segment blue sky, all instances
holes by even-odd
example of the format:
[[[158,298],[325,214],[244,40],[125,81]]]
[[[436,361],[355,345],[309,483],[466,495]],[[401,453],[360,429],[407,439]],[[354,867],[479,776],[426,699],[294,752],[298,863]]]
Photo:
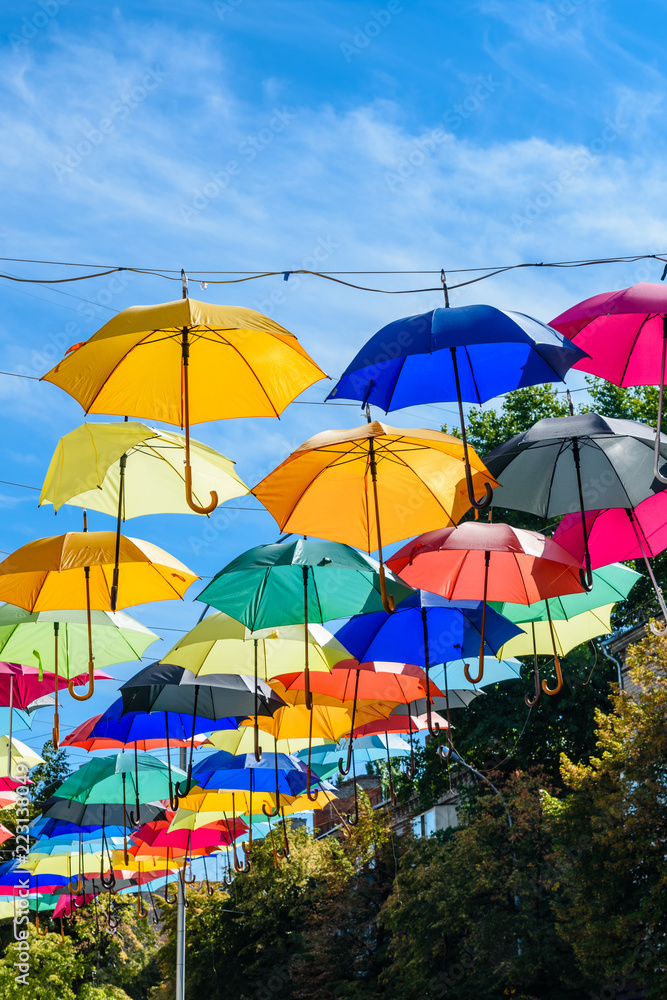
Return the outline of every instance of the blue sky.
[[[617,0],[394,0],[373,4],[319,0],[206,0],[104,3],[19,0],[0,9],[1,257],[200,271],[291,270],[432,270],[665,251],[665,37],[667,9],[656,0],[630,5]],[[293,331],[329,375],[338,376],[365,339],[390,320],[442,304],[438,293],[394,296],[355,291],[318,278],[275,278],[202,290],[191,280],[191,296],[257,308]],[[114,313],[132,304],[165,301],[180,296],[180,283],[129,273],[61,286],[17,285],[2,278],[1,369],[40,376],[73,344],[88,337]],[[50,384],[0,376],[2,480],[39,486],[57,439],[82,421],[80,406]],[[526,312],[547,321],[573,303],[598,292],[660,277],[662,264],[652,262],[573,269],[514,271],[454,293],[452,304],[483,302]],[[357,406],[305,405],[292,405],[281,420],[232,421],[198,427],[195,435],[236,460],[239,473],[251,486],[313,432],[361,423]],[[210,576],[243,549],[279,536],[268,513],[220,510],[209,522],[193,517],[151,517],[128,522],[126,532],[163,546],[203,576]],[[0,485],[0,548],[8,552],[35,538],[80,528],[80,511],[37,509],[35,492]],[[165,636],[156,656],[197,619],[201,607],[188,601],[127,610]],[[391,415],[391,423],[435,428],[456,419],[450,404]],[[116,688],[108,682],[85,707],[64,699],[63,729],[110,704]],[[4,273],[44,279],[88,270],[3,262]],[[367,275],[360,283],[395,289],[438,284],[419,275]],[[49,713],[40,713],[25,741],[39,747],[50,731]],[[322,402],[328,382],[309,389],[302,400]],[[110,519],[92,514],[92,528],[112,528]],[[119,680],[133,674],[137,664],[112,670]]]

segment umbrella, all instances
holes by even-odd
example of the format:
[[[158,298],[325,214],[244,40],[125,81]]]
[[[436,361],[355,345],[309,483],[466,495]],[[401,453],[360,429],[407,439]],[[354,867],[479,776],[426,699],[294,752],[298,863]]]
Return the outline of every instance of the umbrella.
[[[391,658],[400,662],[411,662],[424,667],[428,680],[430,664],[476,653],[480,647],[482,622],[484,618],[484,651],[495,655],[501,646],[519,631],[515,626],[491,609],[483,610],[480,602],[452,602],[423,590],[406,599],[391,617],[384,612],[354,617],[337,631],[337,638],[360,660],[387,660]],[[427,683],[427,717],[430,717],[429,688]],[[429,724],[429,732],[434,736],[440,731]]]
[[[580,563],[555,542],[541,534],[500,523],[483,523],[478,521],[430,532],[419,537],[399,550],[388,563],[412,585],[441,595],[451,600],[482,599],[482,620],[478,663],[482,670],[487,600],[512,600],[527,605],[537,600],[583,589],[579,577]],[[466,678],[473,684],[480,683],[482,673],[473,679],[466,666]]]
[[[112,827],[118,826],[131,827],[137,825],[130,820],[129,811],[124,804],[88,802],[84,803],[74,800],[67,800],[60,797],[52,796],[42,804],[42,818],[49,821],[60,822],[84,828],[95,826],[100,830],[108,824]],[[164,804],[160,799],[153,803],[141,803],[141,819],[144,821],[155,818],[164,813]]]
[[[352,756],[355,764],[367,764],[386,757],[389,781],[391,802],[395,803],[396,799],[394,792],[391,764],[391,758],[410,756],[414,761],[414,749],[411,742],[409,743],[396,734],[385,733],[384,735],[369,735],[356,740],[352,738],[347,741],[347,747],[343,741],[334,747],[322,747],[316,755],[313,767],[324,777],[324,770],[330,768],[340,770],[341,755],[348,755],[347,774],[349,771]]]
[[[661,429],[667,352],[667,289],[661,284],[643,282],[625,289],[598,294],[573,306],[553,320],[552,325],[574,341],[576,346],[587,352],[588,356],[579,361],[574,367],[603,378],[621,387],[659,384],[657,431]],[[654,475],[660,482],[667,483],[660,470],[661,448],[656,434],[654,457]]]
[[[253,730],[241,725],[238,729],[209,733],[207,743],[216,749],[224,750],[235,755],[252,751],[254,747],[254,737]],[[308,741],[307,737],[298,737],[284,738],[277,741],[277,751],[289,754],[294,754],[308,747]],[[331,742],[324,737],[312,737],[312,747],[322,745]]]
[[[529,634],[535,634],[527,625],[537,622],[550,623],[579,618],[582,626],[586,626],[586,619],[581,617],[587,612],[596,613],[598,609],[625,599],[641,575],[628,567],[616,564],[593,571],[593,585],[588,592],[567,595],[533,603],[530,607],[509,603],[499,603],[494,606],[504,616],[518,624]],[[562,676],[557,649],[558,629],[550,625],[549,638],[553,634],[552,648],[546,652],[553,652],[557,681],[556,689],[550,689],[544,680],[540,688],[537,660],[537,644],[533,648],[536,694],[532,701],[526,695],[526,702],[532,707],[539,698],[541,689],[547,694],[556,694],[562,689]],[[593,629],[598,625],[594,618],[591,622]],[[577,526],[581,525],[579,519],[575,516]],[[602,615],[603,624],[607,623],[606,617]],[[516,649],[511,642],[512,649],[516,654]],[[519,635],[519,643],[523,641]],[[542,636],[536,635],[536,640]]]
[[[594,569],[614,562],[642,558],[645,565],[664,618],[667,623],[667,609],[662,591],[655,577],[649,558],[660,554],[667,546],[667,495],[662,492],[649,497],[633,508],[610,508],[586,513],[586,536],[590,553],[591,564]],[[584,547],[584,537],[580,518],[573,515],[565,515],[554,534],[554,539],[577,558],[583,559]],[[650,628],[657,635],[665,635],[667,628],[660,628],[651,621]]]
[[[92,610],[110,611],[110,587],[112,583],[116,544],[115,534],[111,532],[89,532],[84,530],[37,540],[19,548],[0,564],[0,596],[30,612],[52,611],[67,607],[85,608],[88,646],[89,689],[85,695],[76,695],[70,683],[68,692],[78,701],[88,700],[94,692],[94,664],[92,622]],[[198,577],[175,558],[151,543],[122,536],[118,555],[123,606],[154,601],[182,598],[185,590]]]
[[[480,675],[479,664],[477,658],[457,659],[430,667],[430,676],[440,687],[447,691],[447,695],[450,699],[453,693],[457,695],[464,701],[470,695],[476,696],[484,693],[481,688],[508,680],[521,679],[520,662],[513,658],[499,659],[495,656],[486,656],[483,663],[482,680],[476,684],[469,683],[465,675],[465,669],[468,665],[468,672],[474,670]],[[459,707],[452,702],[451,708]],[[450,689],[449,685],[453,685],[454,691]],[[401,710],[399,705],[396,710]]]
[[[382,604],[388,612],[394,605],[386,591],[383,545],[442,524],[456,524],[470,507],[465,485],[465,466],[463,446],[460,440],[436,431],[396,428],[374,421],[352,430],[322,432],[305,442],[253,489],[255,495],[273,515],[282,530],[317,536],[357,546],[369,552],[378,550]],[[473,488],[483,491],[487,470],[472,448],[469,459],[475,471],[472,475]]]
[[[43,701],[46,693],[68,686],[68,681],[57,677],[43,678],[42,672],[39,668],[13,663],[0,662],[0,704],[9,706],[9,739],[11,743],[13,718],[13,708],[28,709]],[[69,678],[73,686],[84,686],[88,681],[88,673]],[[93,675],[98,679],[113,679],[109,675],[96,670]],[[54,737],[57,731],[57,723],[54,729]],[[53,745],[58,747],[55,740]]]
[[[189,714],[169,713],[122,712],[122,699],[117,699],[106,712],[91,718],[74,729],[62,742],[62,746],[77,746],[89,751],[94,750],[120,748],[130,745],[142,750],[148,750],[169,747],[184,748],[190,745],[193,720],[196,727],[202,734],[211,727],[211,720],[202,718],[195,720]],[[205,735],[195,735],[195,745],[199,746],[208,742]],[[235,720],[228,720],[230,728]]]
[[[53,503],[56,512],[64,502],[116,516],[116,552],[118,557],[122,521],[145,514],[191,512],[183,494],[185,453],[183,436],[174,432],[158,431],[142,423],[86,423],[61,439],[52,458],[43,485],[39,503]],[[215,494],[221,502],[250,492],[234,471],[234,463],[207,446],[191,441],[193,480],[192,493],[198,506],[208,491]],[[115,612],[118,592],[119,564],[116,557],[111,588],[111,610]]]
[[[442,276],[446,307],[397,320],[385,326],[364,345],[327,398],[353,399],[379,406],[386,412],[414,405],[458,401],[463,446],[468,452],[462,402],[483,403],[494,397],[522,387],[561,380],[572,365],[584,356],[584,352],[551,327],[525,314],[501,310],[487,305],[473,305],[451,308],[443,271]],[[481,503],[477,501],[466,456],[469,498],[472,506],[481,509],[490,505],[492,485],[487,483],[486,497]]]
[[[212,673],[230,673],[253,674],[256,679],[267,681],[279,674],[293,670],[303,662],[302,648],[306,640],[308,645],[307,663],[312,662],[312,670],[329,671],[335,662],[349,654],[321,625],[311,624],[305,628],[289,625],[276,629],[250,633],[241,622],[221,612],[216,612],[202,620],[167,653],[162,661],[184,667],[200,677]],[[261,755],[257,725],[255,725],[255,752],[258,759]]]
[[[238,674],[208,674],[201,679],[182,667],[160,662],[149,665],[120,687],[124,713],[136,711],[151,712],[175,712],[191,714],[193,720],[190,759],[188,771],[188,788],[192,767],[197,714],[214,721],[256,715],[272,715],[284,702],[263,680]]]
[[[485,458],[502,488],[494,497],[494,503],[505,508],[527,511],[545,518],[576,511],[580,513],[585,542],[585,586],[592,586],[592,570],[585,521],[585,511],[607,507],[631,508],[663,488],[653,475],[653,447],[655,432],[641,423],[604,417],[593,412],[565,417],[543,419],[497,448]],[[660,454],[667,459],[667,438],[663,434],[660,445]]]
[[[193,496],[190,435],[191,423],[252,416],[278,416],[299,393],[325,376],[292,334],[270,319],[250,309],[212,305],[187,298],[187,280],[183,274],[183,299],[156,305],[130,307],[115,316],[87,341],[70,349],[63,360],[43,377],[73,396],[87,413],[110,413],[153,419],[185,428],[185,458],[184,477],[187,504],[195,513],[209,513],[218,505],[218,493],[212,492],[209,505],[201,506]]]
[[[17,739],[6,736],[0,736],[0,776],[11,777],[11,771],[16,769],[20,765],[29,769],[45,761],[40,756],[28,746]]]
[[[54,690],[63,687],[59,680],[60,675],[68,679],[79,673],[81,661],[85,655],[87,642],[87,618],[85,610],[68,610],[29,612],[22,608],[7,604],[0,607],[0,653],[9,660],[38,667],[40,680],[44,671],[55,674]],[[159,637],[127,614],[102,611],[90,611],[97,667],[103,667],[133,659],[140,659],[148,646]],[[56,696],[53,735],[54,748],[58,748],[59,738],[58,700]]]
[[[428,695],[428,678],[418,666],[410,669],[404,664],[404,670],[400,673],[377,669],[374,663],[360,663],[356,661],[344,661],[344,665],[340,664],[329,674],[314,674],[312,690],[320,703],[344,703],[352,700],[352,715],[349,740],[347,748],[347,764],[343,766],[342,757],[338,763],[341,774],[348,774],[351,766],[353,750],[356,708],[360,704],[383,702],[393,706],[399,703],[408,704]],[[303,673],[282,675],[276,679],[281,684],[280,691],[285,701],[293,704],[297,703],[295,696],[305,689],[305,677]],[[440,695],[440,691],[436,688],[433,694]],[[323,695],[328,702],[321,701]]]
[[[227,613],[242,622],[251,630],[304,622],[305,650],[305,674],[308,692],[309,659],[308,624],[312,621],[320,623],[382,608],[381,586],[378,562],[346,545],[317,539],[298,538],[291,541],[259,546],[244,553],[219,572],[198,597],[203,602]],[[390,573],[385,579],[386,591],[393,601],[399,602],[412,591]]]

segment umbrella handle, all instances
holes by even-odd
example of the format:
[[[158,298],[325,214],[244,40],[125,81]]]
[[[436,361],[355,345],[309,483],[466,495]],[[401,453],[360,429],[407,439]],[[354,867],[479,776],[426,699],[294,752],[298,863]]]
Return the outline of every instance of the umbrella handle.
[[[447,762],[451,757],[453,753],[453,745],[449,741],[446,746],[441,744],[438,748],[438,756],[443,762]]]
[[[144,906],[140,891],[137,891],[137,915],[140,919],[144,919],[148,917],[148,911]]]
[[[309,714],[309,737],[308,750],[307,773],[307,781],[306,796],[310,802],[317,802],[318,793],[316,789],[313,794],[311,787],[313,780],[312,774],[313,775],[311,763],[312,741],[312,734],[313,714],[311,710]],[[319,778],[317,778],[317,782],[319,783]]]
[[[393,613],[395,609],[395,601],[394,596],[387,593],[385,573],[385,568],[383,563],[381,562],[379,567],[380,587],[380,594],[383,607],[385,611],[389,614]]]
[[[177,902],[178,896],[178,890],[177,888],[173,899],[169,897],[168,889],[174,884],[172,883],[166,883],[164,889],[163,899],[166,904],[171,906]]]
[[[39,915],[38,911],[36,911],[35,916],[35,929],[38,935],[46,937],[49,933],[48,926],[45,926],[43,930],[40,928]]]
[[[354,793],[354,819],[351,814],[348,817],[348,825],[353,826],[359,824],[358,799],[356,771],[356,767],[353,771]]]
[[[657,417],[656,434],[654,448],[654,474],[656,479],[663,483],[667,483],[667,479],[660,473],[659,468],[661,456],[660,453],[660,438],[662,419],[662,415],[664,392],[665,368],[667,349],[667,314],[663,318],[663,343],[661,367],[661,373]]]
[[[281,810],[282,815],[283,835],[283,841],[284,845],[283,850],[278,852],[279,857],[289,860],[290,856],[290,846],[287,834],[287,832],[284,811],[284,807]]]
[[[185,478],[186,500],[189,507],[197,514],[208,515],[217,508],[219,501],[218,493],[214,490],[210,491],[211,502],[205,506],[200,506],[194,499],[192,492],[192,474],[190,465],[186,464],[184,472]]]
[[[396,805],[397,798],[394,789],[390,755],[388,741],[387,742],[386,748],[387,752],[387,762],[389,782],[390,800],[392,805]]]
[[[352,764],[352,757],[354,738],[355,720],[360,670],[357,670],[356,674],[354,694],[352,716],[350,734],[347,751],[347,760],[344,768],[342,758],[338,759],[338,765],[339,771],[342,776],[346,776],[349,772]]]
[[[470,671],[469,664],[465,663],[464,666],[464,674],[469,683],[474,685],[478,684],[481,680],[483,676],[483,666],[479,668],[479,671],[476,677],[471,677]]]
[[[485,634],[487,604],[488,582],[488,578],[490,562],[490,551],[485,551],[485,562],[483,594],[481,632],[480,637],[480,647],[478,663],[478,667],[479,673],[476,681],[471,681],[468,669],[465,675],[469,682],[477,684],[481,682],[483,676],[484,668]]]
[[[210,490],[211,503],[203,508],[195,500],[192,493],[192,475],[190,461],[190,428],[189,405],[189,350],[188,331],[187,327],[183,327],[181,344],[182,352],[182,388],[183,410],[183,421],[185,436],[185,467],[184,472],[186,501],[191,510],[196,513],[205,515],[209,514],[217,507],[219,500],[217,492]]]
[[[560,662],[556,649],[556,644],[548,598],[545,602],[551,637],[557,681],[556,688],[550,689],[546,680],[542,680],[542,690],[548,695],[552,696],[558,694],[561,690],[563,686],[563,680]]]
[[[85,577],[86,603],[88,638],[88,691],[83,695],[78,695],[75,691],[72,678],[68,684],[68,690],[71,697],[75,700],[81,702],[89,700],[92,696],[95,690],[94,667],[94,660],[92,646],[92,630],[91,617],[90,594],[90,567],[84,567]]]

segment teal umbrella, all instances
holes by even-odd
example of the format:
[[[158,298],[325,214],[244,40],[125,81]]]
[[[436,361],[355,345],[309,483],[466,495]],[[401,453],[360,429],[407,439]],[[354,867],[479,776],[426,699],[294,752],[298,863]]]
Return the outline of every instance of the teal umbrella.
[[[615,563],[592,571],[592,585],[589,591],[540,601],[528,606],[510,603],[495,603],[493,608],[510,620],[525,627],[533,625],[533,649],[535,684],[535,694],[533,698],[525,697],[526,703],[530,708],[537,703],[542,689],[548,694],[557,694],[562,686],[562,675],[554,638],[553,621],[564,621],[626,599],[633,586],[641,578],[641,574],[620,563]],[[535,623],[549,621],[551,631],[557,680],[556,688],[550,689],[545,682],[540,683],[535,636]]]
[[[593,571],[593,584],[589,592],[569,594],[540,601],[527,606],[508,602],[489,602],[490,606],[513,622],[520,624],[547,620],[547,607],[552,620],[565,620],[588,611],[609,605],[626,599],[631,590],[642,575],[621,563],[614,563]]]
[[[307,627],[312,622],[322,623],[361,614],[383,610],[378,562],[348,545],[315,539],[294,538],[290,541],[257,546],[242,554],[220,571],[196,599],[230,615],[253,630],[292,624],[304,624],[305,646],[306,702],[311,707],[309,681]],[[386,590],[397,604],[413,592],[398,577],[386,571]]]

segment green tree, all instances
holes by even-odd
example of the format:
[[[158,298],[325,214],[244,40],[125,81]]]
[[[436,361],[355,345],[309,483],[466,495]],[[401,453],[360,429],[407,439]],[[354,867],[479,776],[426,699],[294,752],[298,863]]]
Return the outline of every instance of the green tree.
[[[60,748],[56,750],[51,739],[45,742],[42,751],[42,755],[44,762],[33,768],[31,772],[31,779],[33,783],[31,791],[31,798],[36,812],[40,809],[44,801],[52,795],[69,774],[71,769],[66,750]]]
[[[389,961],[380,979],[392,1000],[419,1000],[446,996],[452,1000],[502,1000],[509,995],[519,1000],[581,1000],[585,987],[571,947],[558,933],[552,901],[558,875],[554,863],[549,821],[542,808],[540,791],[544,778],[516,773],[504,780],[502,775],[492,776],[501,783],[503,799],[486,788],[472,797],[463,826],[443,836],[412,840],[402,860],[393,891],[381,912],[379,921],[392,933],[388,947]]]
[[[60,941],[60,935],[50,934],[41,938],[30,925],[28,941],[29,949],[26,953],[20,946],[20,942],[11,942],[0,962],[0,1000],[77,1000],[75,985],[84,972],[84,965],[71,940]],[[16,976],[24,976],[24,980],[17,980]],[[21,961],[27,953],[28,961]]]
[[[664,640],[652,637],[630,649],[631,679],[637,687],[632,695],[614,693],[611,698],[612,712],[597,712],[597,754],[586,764],[563,758],[563,775],[570,793],[562,800],[548,803],[554,815],[561,888],[558,909],[561,935],[571,943],[581,966],[589,976],[620,990],[622,983],[643,982],[647,998],[664,998],[667,990],[667,953],[665,943],[665,915],[667,908],[667,649]]]

